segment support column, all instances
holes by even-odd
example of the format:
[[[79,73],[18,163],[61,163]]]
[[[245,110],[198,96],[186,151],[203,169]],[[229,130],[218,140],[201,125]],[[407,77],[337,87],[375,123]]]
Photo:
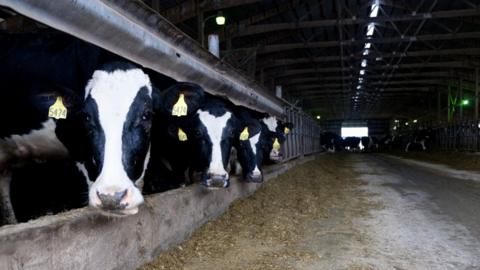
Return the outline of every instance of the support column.
[[[275,93],[276,97],[281,98],[282,98],[282,86],[280,85],[276,85],[275,88]]]
[[[437,90],[437,121],[440,122],[441,122],[441,92],[438,88]]]
[[[464,109],[463,100],[463,80],[461,77],[459,80],[459,101],[460,99],[459,106],[460,104],[459,113],[459,120],[462,121],[463,119],[463,107]]]
[[[475,120],[479,120],[479,68],[475,68],[475,104]]]
[[[203,48],[204,46],[204,15],[199,6],[199,1],[197,1],[197,27],[198,41]]]

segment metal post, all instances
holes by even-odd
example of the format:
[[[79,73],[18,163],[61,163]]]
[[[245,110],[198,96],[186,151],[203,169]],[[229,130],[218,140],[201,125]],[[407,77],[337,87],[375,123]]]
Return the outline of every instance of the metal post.
[[[204,47],[204,15],[202,11],[198,10],[197,20],[197,24],[198,42],[200,43],[201,47]]]
[[[275,88],[275,93],[276,97],[281,98],[282,98],[282,86],[280,85],[276,85]]]
[[[462,121],[463,119],[463,106],[464,108],[463,101],[463,80],[464,79],[460,78],[459,83],[459,93],[460,99],[459,106],[460,104],[459,113],[459,120]]]
[[[220,57],[220,51],[219,36],[215,34],[211,34],[209,35],[208,36],[208,49],[211,53],[217,57]]]
[[[437,121],[440,122],[441,122],[441,91],[439,90],[437,90]]]
[[[479,118],[479,68],[475,68],[475,120],[478,120]]]

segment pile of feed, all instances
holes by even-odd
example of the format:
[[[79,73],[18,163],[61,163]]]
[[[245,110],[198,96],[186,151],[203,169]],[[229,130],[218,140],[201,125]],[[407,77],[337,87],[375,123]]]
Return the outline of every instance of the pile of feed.
[[[226,213],[214,221],[207,223],[195,232],[190,239],[175,248],[163,253],[152,262],[140,268],[144,270],[161,269],[269,269],[295,269],[315,266],[330,253],[332,242],[338,237],[347,237],[347,241],[362,242],[361,235],[357,234],[352,221],[355,217],[368,215],[368,210],[374,207],[358,187],[363,184],[355,178],[355,174],[349,164],[350,157],[346,155],[322,155],[312,161],[294,168],[282,175],[266,183],[251,196],[234,202]],[[311,241],[312,237],[323,241]],[[324,224],[335,224],[331,226],[324,226]]]

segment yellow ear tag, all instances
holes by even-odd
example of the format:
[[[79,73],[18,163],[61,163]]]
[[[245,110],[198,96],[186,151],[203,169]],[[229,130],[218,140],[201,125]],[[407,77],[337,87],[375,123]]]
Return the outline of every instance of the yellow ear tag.
[[[241,141],[245,141],[248,140],[249,136],[248,127],[245,127],[243,131],[242,131],[240,135],[240,139]]]
[[[187,135],[180,127],[178,130],[178,139],[181,141],[186,141],[188,140]]]
[[[178,116],[178,117],[187,115],[188,107],[185,101],[185,99],[184,94],[180,94],[179,97],[178,101],[175,103],[172,109],[172,116]]]
[[[66,119],[67,115],[67,109],[63,103],[62,97],[60,96],[59,95],[56,99],[55,103],[49,107],[48,117],[54,118],[57,119]]]
[[[285,127],[284,130],[284,134],[287,135],[290,131],[291,130],[287,127]]]
[[[273,143],[273,149],[277,151],[279,151],[281,146],[277,138],[276,137]]]

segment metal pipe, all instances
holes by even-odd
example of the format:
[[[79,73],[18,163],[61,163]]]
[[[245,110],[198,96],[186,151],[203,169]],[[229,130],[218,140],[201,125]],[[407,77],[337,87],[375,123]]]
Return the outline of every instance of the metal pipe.
[[[186,35],[165,19],[147,7],[139,1],[121,0],[65,0],[49,1],[27,0],[0,0],[0,5],[10,7],[19,13],[57,29],[66,32],[124,57],[130,60],[180,81],[187,81],[199,84],[209,93],[228,97],[233,103],[282,117],[283,113],[282,102],[270,94],[263,88],[252,80],[243,76],[232,67],[218,59],[205,50],[195,41]]]

